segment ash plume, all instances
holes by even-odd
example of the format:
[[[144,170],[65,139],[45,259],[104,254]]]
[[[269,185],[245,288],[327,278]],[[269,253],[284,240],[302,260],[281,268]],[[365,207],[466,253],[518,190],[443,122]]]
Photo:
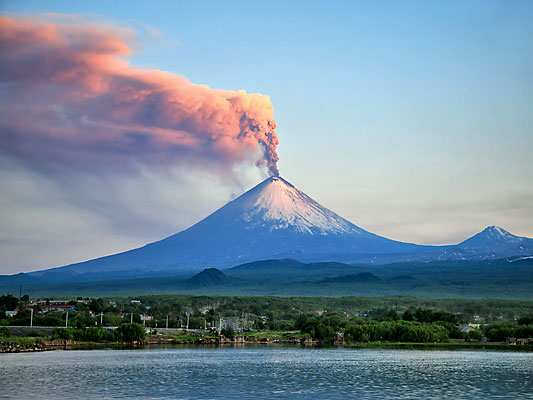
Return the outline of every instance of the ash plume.
[[[272,105],[268,96],[237,91],[218,90],[192,83],[185,78],[169,72],[143,69],[132,65],[123,58],[132,53],[135,33],[127,29],[95,25],[76,25],[31,19],[21,19],[0,16],[0,97],[2,105],[0,112],[0,152],[17,159],[36,169],[64,169],[134,171],[143,165],[162,166],[190,165],[229,173],[236,164],[252,161],[267,168],[271,175],[278,175],[276,150],[278,143]]]

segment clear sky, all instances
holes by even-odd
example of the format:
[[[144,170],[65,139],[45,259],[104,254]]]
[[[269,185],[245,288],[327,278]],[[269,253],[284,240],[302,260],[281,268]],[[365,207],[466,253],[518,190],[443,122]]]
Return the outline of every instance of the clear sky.
[[[270,96],[277,126],[280,175],[319,202],[366,230],[398,240],[427,244],[457,243],[490,225],[498,225],[519,236],[533,236],[533,1],[348,1],[194,2],[90,1],[0,1],[2,16],[50,19],[50,14],[69,14],[99,25],[131,28],[139,35],[132,54],[125,58],[135,67],[168,71],[215,89],[238,90]],[[0,274],[31,270],[94,258],[157,240],[192,224],[261,180],[265,173],[246,163],[231,177],[209,169],[144,168],[139,175],[118,174],[115,167],[75,176],[68,171],[48,173],[8,154],[0,142]]]

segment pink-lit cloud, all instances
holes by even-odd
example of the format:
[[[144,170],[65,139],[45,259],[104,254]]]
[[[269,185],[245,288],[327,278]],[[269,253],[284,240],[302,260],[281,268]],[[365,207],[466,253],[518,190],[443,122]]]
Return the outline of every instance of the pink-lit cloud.
[[[235,165],[254,157],[257,164],[268,168],[270,174],[277,174],[277,137],[272,105],[268,96],[237,91],[214,90],[204,85],[193,84],[184,77],[158,70],[147,70],[132,66],[124,57],[131,54],[135,32],[108,26],[88,25],[0,17],[0,148],[2,152],[37,168],[107,169],[134,170],[140,165],[161,166],[192,165],[229,170]]]

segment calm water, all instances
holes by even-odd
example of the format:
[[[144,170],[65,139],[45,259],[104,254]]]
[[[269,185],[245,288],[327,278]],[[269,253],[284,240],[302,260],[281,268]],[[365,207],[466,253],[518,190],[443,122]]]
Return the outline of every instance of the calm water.
[[[504,398],[508,399],[533,398],[533,354],[484,351],[432,351],[360,349],[312,349],[288,347],[193,348],[187,347],[130,350],[105,350],[61,351],[38,353],[0,354],[0,398],[41,399],[70,398],[173,398],[194,399],[225,398],[254,399],[258,398],[279,399],[405,398],[409,399],[476,398]]]

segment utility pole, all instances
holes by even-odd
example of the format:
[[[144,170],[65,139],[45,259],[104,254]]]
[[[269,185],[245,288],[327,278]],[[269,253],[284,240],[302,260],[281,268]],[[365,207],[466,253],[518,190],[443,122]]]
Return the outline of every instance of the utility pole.
[[[102,327],[103,323],[103,312],[101,312],[100,315],[100,324]]]
[[[167,314],[166,321],[166,329],[168,329],[169,320],[169,316]]]
[[[22,285],[20,285],[19,290],[19,300],[21,300],[22,294]]]
[[[190,315],[188,311],[187,314],[187,322],[186,329],[189,329],[189,317]]]
[[[68,310],[66,313],[66,317],[65,328],[69,327],[68,326]]]
[[[33,326],[33,313],[34,311],[32,307],[30,310],[31,314],[30,321],[30,328],[34,327]]]
[[[133,323],[133,313],[130,313],[131,317],[130,323]]]

